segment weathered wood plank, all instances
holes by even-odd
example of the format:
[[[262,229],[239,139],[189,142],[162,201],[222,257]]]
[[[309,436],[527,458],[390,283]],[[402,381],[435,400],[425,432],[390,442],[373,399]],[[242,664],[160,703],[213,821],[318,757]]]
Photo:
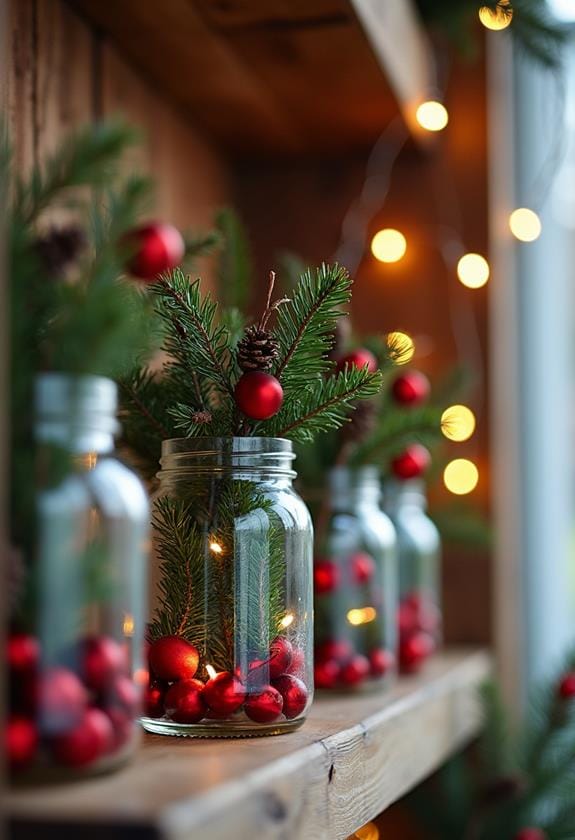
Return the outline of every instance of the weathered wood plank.
[[[34,57],[36,24],[34,0],[10,0],[8,7],[8,36],[9,62],[7,82],[7,109],[9,134],[13,145],[13,159],[16,170],[24,175],[28,173],[34,164],[35,156],[34,123],[34,110],[36,94],[35,63]]]
[[[377,694],[319,699],[313,706],[308,723],[298,731],[287,736],[239,741],[195,741],[148,736],[137,762],[114,777],[76,785],[73,789],[15,793],[10,797],[9,810],[14,818],[27,820],[29,837],[39,836],[47,826],[98,824],[102,830],[137,824],[153,829],[156,837],[165,840],[183,840],[209,831],[210,840],[256,837],[266,840],[324,838],[334,840],[346,837],[410,789],[477,733],[480,723],[477,688],[490,672],[490,658],[483,652],[450,651],[438,656],[421,675],[401,681],[386,697]],[[29,833],[36,820],[38,835]]]

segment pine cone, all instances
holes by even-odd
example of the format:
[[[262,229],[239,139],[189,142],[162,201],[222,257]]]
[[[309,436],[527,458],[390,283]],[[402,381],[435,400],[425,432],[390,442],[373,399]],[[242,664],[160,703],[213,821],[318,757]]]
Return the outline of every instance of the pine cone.
[[[64,272],[78,256],[86,245],[86,237],[84,232],[79,226],[70,226],[63,228],[53,228],[43,236],[36,239],[34,247],[40,263],[51,277],[56,277]]]
[[[355,409],[350,416],[350,421],[346,423],[342,426],[340,434],[344,442],[358,442],[368,436],[375,427],[377,415],[377,408],[373,401],[369,400],[365,400],[358,403]]]
[[[254,325],[247,328],[244,336],[237,346],[237,357],[240,368],[244,371],[269,371],[278,356],[278,343],[271,333]]]

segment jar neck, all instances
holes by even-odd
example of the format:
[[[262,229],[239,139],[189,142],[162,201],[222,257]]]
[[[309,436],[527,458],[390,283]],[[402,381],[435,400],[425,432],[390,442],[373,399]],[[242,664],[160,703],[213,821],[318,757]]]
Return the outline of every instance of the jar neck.
[[[402,510],[409,509],[418,511],[424,513],[427,509],[427,503],[426,490],[424,482],[418,479],[402,481],[396,481],[390,479],[385,482],[383,490],[383,500],[385,510],[392,515]]]
[[[380,478],[378,468],[374,466],[367,466],[354,469],[343,466],[332,468],[329,474],[330,499],[332,510],[337,511],[347,511],[356,509],[360,507],[373,507],[378,508],[381,498]]]

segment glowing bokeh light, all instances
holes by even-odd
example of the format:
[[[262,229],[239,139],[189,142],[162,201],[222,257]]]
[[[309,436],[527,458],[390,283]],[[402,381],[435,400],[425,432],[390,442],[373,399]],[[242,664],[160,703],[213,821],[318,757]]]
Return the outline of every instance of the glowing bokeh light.
[[[288,613],[281,619],[280,623],[280,627],[284,628],[285,629],[287,628],[293,623],[294,619],[294,615],[290,613]]]
[[[353,837],[359,840],[379,840],[380,836],[379,830],[375,823],[370,822],[360,828],[354,833]]]
[[[463,285],[472,289],[476,289],[485,285],[488,281],[490,274],[490,269],[489,264],[485,258],[479,254],[473,253],[468,253],[461,257],[458,262],[457,269],[458,278]]]
[[[356,608],[352,609],[347,612],[347,621],[354,626],[359,626],[374,621],[377,616],[377,612],[375,608],[371,607],[367,607],[363,608]]]
[[[441,419],[441,429],[444,436],[450,440],[457,442],[462,442],[468,440],[474,433],[476,426],[476,419],[474,413],[465,405],[456,404],[449,407],[443,412]]]
[[[371,243],[371,249],[372,253],[377,260],[386,263],[392,263],[400,261],[405,255],[407,248],[407,242],[405,237],[400,231],[390,228],[379,230],[374,236]]]
[[[216,541],[214,540],[209,543],[209,547],[213,554],[222,554],[223,552],[223,547]]]
[[[478,11],[479,18],[484,27],[493,31],[500,31],[505,29],[511,24],[513,16],[513,10],[510,6],[509,0],[500,0],[495,8],[483,6]]]
[[[460,458],[452,461],[445,467],[444,474],[444,483],[447,489],[452,493],[456,495],[465,495],[472,492],[477,486],[479,479],[479,472],[475,464],[468,459]]]
[[[415,353],[415,344],[412,338],[406,333],[396,331],[388,333],[386,341],[391,356],[396,365],[408,364],[413,358]]]
[[[416,112],[416,119],[420,126],[426,130],[432,132],[438,132],[444,129],[447,125],[449,121],[449,117],[447,109],[441,102],[434,100],[429,100],[420,104]]]
[[[540,218],[533,210],[526,208],[518,208],[511,213],[509,220],[509,224],[512,234],[519,240],[525,242],[532,242],[538,239],[541,233],[542,229]]]

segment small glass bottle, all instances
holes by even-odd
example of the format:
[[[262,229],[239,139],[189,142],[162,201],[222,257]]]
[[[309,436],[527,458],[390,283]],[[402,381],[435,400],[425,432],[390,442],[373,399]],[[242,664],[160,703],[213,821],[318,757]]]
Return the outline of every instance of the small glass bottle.
[[[235,737],[280,734],[301,726],[313,696],[312,651],[312,525],[308,509],[292,487],[294,454],[289,440],[252,437],[175,439],[164,441],[153,517],[156,560],[152,577],[152,620],[148,631],[150,682],[143,725],[146,730],[159,734],[198,737]]]
[[[400,671],[407,673],[417,671],[441,643],[440,557],[441,553],[440,537],[436,526],[426,514],[425,484],[421,480],[389,481],[385,483],[384,494],[384,508],[394,524],[397,533],[399,560],[400,602],[398,616]]]
[[[320,512],[316,526],[318,530],[314,574],[315,598],[315,679],[317,688],[351,690],[392,681],[395,674],[397,587],[396,541],[393,525],[380,507],[380,482],[377,467],[368,466],[353,470],[343,466],[334,468],[329,475],[329,513],[324,526]]]
[[[147,560],[149,537],[149,506],[144,488],[137,476],[113,456],[117,397],[116,385],[108,379],[93,376],[73,377],[55,373],[39,376],[36,389],[35,424],[37,480],[31,556],[27,571],[27,593],[7,643],[11,710],[8,725],[8,752],[14,779],[27,782],[69,780],[109,770],[125,761],[137,747],[143,678],[141,664],[145,620]]]

